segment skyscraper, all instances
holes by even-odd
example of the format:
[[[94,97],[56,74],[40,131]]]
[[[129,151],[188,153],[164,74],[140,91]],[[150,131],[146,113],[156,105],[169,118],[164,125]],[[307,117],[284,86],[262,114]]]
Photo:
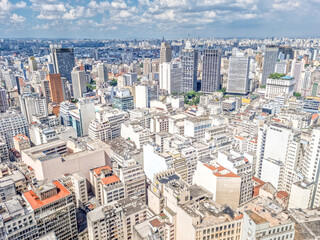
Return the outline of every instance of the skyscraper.
[[[176,63],[168,62],[170,63],[165,62],[161,64],[160,65],[160,70],[159,74],[160,84],[160,89],[165,90],[170,94],[174,92],[180,93],[179,92],[181,91],[182,73],[182,69],[180,64]]]
[[[37,64],[35,59],[33,56],[28,58],[29,70],[32,72],[37,70]]]
[[[98,80],[97,85],[102,85],[100,84],[104,83],[108,81],[108,70],[106,65],[102,63],[100,63],[97,65],[98,75]]]
[[[56,74],[53,74],[47,75],[47,80],[49,81],[49,85],[51,97],[52,102],[59,103],[63,101],[64,101],[65,97],[64,85],[63,84],[60,73]]]
[[[86,84],[86,80],[85,71],[81,71],[74,69],[71,74],[72,79],[73,97],[76,99],[78,99],[84,96],[82,95],[87,92]]]
[[[249,89],[249,66],[250,64],[249,57],[241,56],[238,57],[230,57],[229,62],[229,69],[227,87],[227,92],[229,93],[244,94],[248,93]]]
[[[270,74],[274,73],[275,71],[275,67],[278,60],[286,60],[293,59],[294,53],[293,55],[293,51],[291,47],[282,47],[271,45],[270,45],[266,47],[264,58],[263,71],[261,81],[261,85],[265,85],[266,81]]]
[[[51,49],[54,68],[55,73],[60,73],[62,78],[63,77],[64,77],[68,80],[67,81],[71,83],[71,72],[73,69],[75,65],[75,61],[74,52],[73,48],[66,48],[56,47],[58,48],[52,47]]]
[[[205,49],[203,53],[203,63],[202,72],[201,91],[207,93],[215,92],[216,91],[220,89],[220,77],[221,55],[221,51],[216,49]]]
[[[40,97],[37,95],[33,95],[30,94],[26,95],[20,96],[20,104],[22,112],[25,116],[30,124],[31,123],[33,122],[33,116],[48,116],[48,106],[45,97]]]
[[[170,62],[172,58],[172,50],[170,44],[165,42],[163,42],[161,43],[160,56],[160,63],[166,62]]]
[[[2,113],[6,111],[9,107],[7,97],[7,93],[5,89],[1,88],[0,89],[0,113]]]
[[[182,75],[182,86],[181,91],[184,92],[188,92],[193,90],[197,91],[197,74],[198,56],[198,52],[197,50],[192,48],[191,43],[190,41],[187,41],[186,46],[186,48],[181,51],[181,55]]]

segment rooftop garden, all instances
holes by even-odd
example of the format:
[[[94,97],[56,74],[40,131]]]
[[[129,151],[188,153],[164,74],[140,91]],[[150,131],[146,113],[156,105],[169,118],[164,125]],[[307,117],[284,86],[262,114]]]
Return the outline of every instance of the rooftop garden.
[[[269,78],[274,79],[281,79],[281,78],[286,76],[286,74],[274,73],[273,73],[269,75]]]

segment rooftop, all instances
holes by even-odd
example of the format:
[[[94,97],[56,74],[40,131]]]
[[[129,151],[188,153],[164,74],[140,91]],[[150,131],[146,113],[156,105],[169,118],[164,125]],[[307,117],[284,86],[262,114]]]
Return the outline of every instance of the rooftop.
[[[112,184],[113,183],[118,182],[121,180],[115,175],[110,176],[105,178],[102,178],[101,181],[102,181],[104,185]]]
[[[39,197],[35,194],[33,190],[28,191],[24,193],[23,194],[28,203],[30,204],[33,209],[34,210],[41,207],[56,201],[67,196],[71,194],[59,181],[54,181],[53,184],[57,187],[58,191],[58,194],[54,196],[48,198],[41,201]]]

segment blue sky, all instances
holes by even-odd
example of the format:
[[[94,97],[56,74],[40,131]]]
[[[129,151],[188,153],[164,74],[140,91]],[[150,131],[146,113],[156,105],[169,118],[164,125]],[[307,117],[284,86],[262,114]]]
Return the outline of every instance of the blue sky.
[[[304,37],[320,37],[320,0],[107,0],[103,1],[91,0],[0,0],[0,37],[62,38],[139,38],[186,38],[189,32],[191,37]]]

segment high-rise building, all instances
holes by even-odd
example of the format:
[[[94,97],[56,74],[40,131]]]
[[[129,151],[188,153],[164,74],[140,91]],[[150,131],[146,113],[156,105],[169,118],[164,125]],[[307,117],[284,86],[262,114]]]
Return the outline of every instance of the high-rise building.
[[[2,113],[7,112],[5,111],[9,108],[7,96],[7,91],[5,89],[1,88],[0,89],[0,113]]]
[[[160,70],[159,74],[160,82],[159,80],[161,90],[165,90],[170,94],[175,93],[173,92],[179,93],[181,92],[182,78],[182,69],[181,65],[177,63],[165,62],[160,64]]]
[[[129,89],[125,88],[123,89],[118,89],[118,92],[117,90],[116,94],[113,99],[113,107],[121,110],[126,111],[133,109],[134,109],[134,106],[133,97],[130,92]]]
[[[149,58],[145,58],[143,64],[143,71],[144,75],[146,75],[152,72],[152,66],[151,59]]]
[[[48,80],[42,80],[41,83],[41,89],[42,97],[43,95],[46,99],[46,101],[48,104],[52,102],[51,97],[49,82]]]
[[[216,91],[220,89],[220,77],[221,55],[221,51],[216,49],[205,49],[203,53],[202,75],[201,86],[201,91],[207,93],[211,93]]]
[[[46,98],[37,96],[38,95],[30,95],[32,94],[28,95],[20,96],[20,104],[22,112],[26,117],[29,123],[33,122],[33,116],[48,116],[48,106],[46,100]]]
[[[158,86],[157,84],[151,83],[146,83],[139,85],[135,86],[135,107],[138,108],[149,108],[150,106],[150,101],[154,100],[158,100],[159,95]]]
[[[59,73],[55,74],[51,74],[47,75],[47,80],[49,81],[49,85],[51,97],[52,102],[59,103],[63,102],[65,99],[65,93],[64,86],[63,82],[61,78],[61,74]]]
[[[188,92],[193,90],[197,91],[197,76],[198,56],[198,52],[197,50],[192,48],[191,43],[192,42],[187,41],[186,46],[186,48],[181,51],[181,55],[182,75],[182,85],[181,92]]]
[[[163,42],[161,43],[160,56],[160,64],[164,62],[170,62],[172,58],[172,50],[170,44],[165,42]]]
[[[302,73],[304,69],[305,63],[305,61],[303,60],[299,61],[295,60],[292,61],[291,76],[293,76],[295,80],[295,84],[294,91],[300,93],[301,93],[303,80],[302,77]]]
[[[33,56],[28,58],[29,70],[32,72],[37,71],[37,64],[36,60]]]
[[[294,56],[293,51],[291,47],[281,47],[273,45],[270,45],[266,47],[265,52],[264,59],[262,76],[261,81],[261,85],[265,85],[268,77],[271,76],[269,75],[275,72],[275,70],[276,64],[278,60],[286,60],[293,59]]]
[[[73,197],[70,191],[65,188],[59,181],[51,181],[46,179],[41,181],[36,182],[32,185],[33,189],[24,193],[23,192],[23,196],[29,206],[33,211],[35,216],[35,220],[37,225],[38,233],[40,237],[45,235],[50,232],[53,231],[58,239],[77,239],[78,232],[77,229],[77,224],[75,206],[74,202]]]
[[[3,72],[3,77],[5,84],[5,88],[8,90],[10,90],[16,86],[17,86],[17,83],[15,75],[11,72],[9,71],[5,71],[7,72]]]
[[[75,65],[74,49],[72,48],[52,47],[51,45],[51,51],[54,67],[55,74],[56,73],[60,73],[61,77],[65,77],[70,84],[72,80],[71,77],[71,72],[73,69]]]
[[[84,96],[82,95],[87,92],[86,82],[87,84],[86,78],[85,71],[80,71],[75,69],[71,72],[72,82],[73,96],[76,100]]]
[[[249,57],[248,57],[242,56],[244,57],[230,57],[229,62],[229,70],[227,86],[227,92],[230,93],[243,94],[247,94],[249,90],[249,68],[250,62]]]
[[[101,84],[106,83],[108,80],[108,70],[106,65],[102,63],[100,63],[97,65],[98,75],[98,79],[97,83],[98,85]]]
[[[19,134],[23,134],[29,137],[29,126],[26,118],[22,113],[18,113],[14,111],[9,111],[9,110],[5,112],[7,113],[0,113],[0,136],[2,136],[6,142],[8,149],[10,149],[14,148],[13,139],[13,137]]]

